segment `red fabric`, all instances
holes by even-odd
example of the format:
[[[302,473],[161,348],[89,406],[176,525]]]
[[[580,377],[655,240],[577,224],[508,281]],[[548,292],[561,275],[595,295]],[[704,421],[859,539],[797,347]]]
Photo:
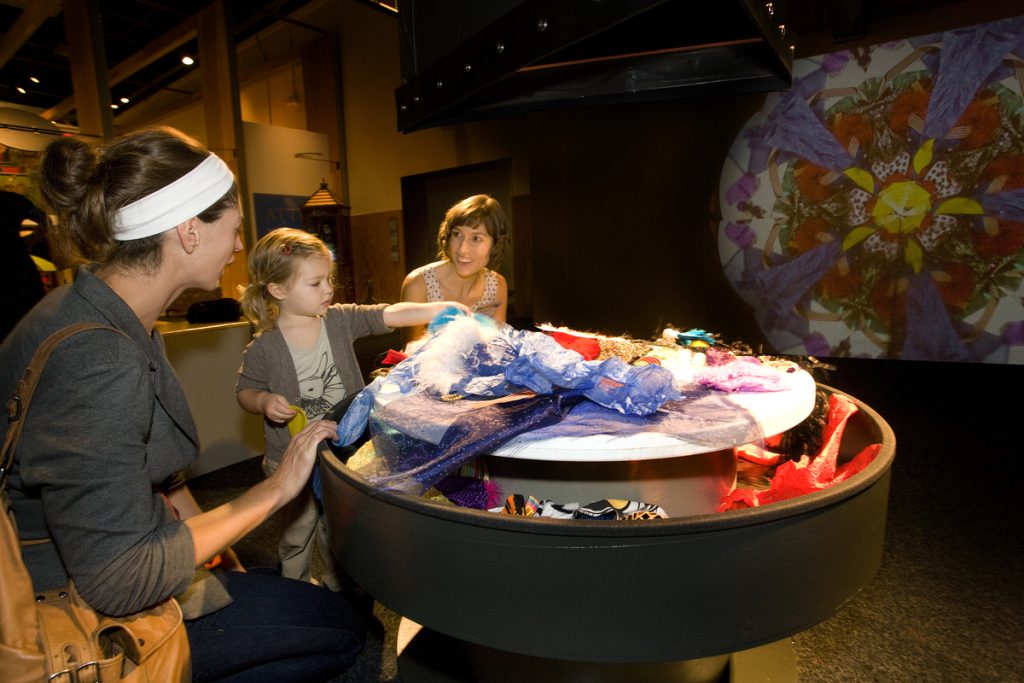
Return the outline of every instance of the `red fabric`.
[[[762,448],[754,444],[745,444],[734,448],[734,453],[738,459],[756,464],[768,466],[773,466],[779,463],[782,457],[781,454]]]
[[[398,351],[391,349],[390,348],[382,361],[381,360],[381,365],[390,366],[396,365],[407,358],[407,355]]]
[[[782,434],[763,438],[764,448],[752,443],[739,446],[734,448],[734,452],[737,458],[749,462],[760,465],[773,466],[779,463],[782,459],[782,455],[769,449],[771,447],[777,447],[781,442]]]
[[[836,466],[842,436],[849,418],[858,411],[856,405],[848,398],[834,394],[829,397],[829,414],[823,434],[823,446],[814,458],[803,457],[798,461],[785,462],[777,468],[767,490],[737,489],[723,498],[718,509],[722,511],[754,507],[784,500],[823,489],[852,477],[872,462],[880,449],[881,444],[873,444],[866,447],[853,459],[841,466]]]
[[[600,346],[599,342],[596,338],[586,337],[581,337],[558,331],[547,331],[547,334],[565,348],[575,351],[581,355],[586,360],[595,360],[600,354]]]

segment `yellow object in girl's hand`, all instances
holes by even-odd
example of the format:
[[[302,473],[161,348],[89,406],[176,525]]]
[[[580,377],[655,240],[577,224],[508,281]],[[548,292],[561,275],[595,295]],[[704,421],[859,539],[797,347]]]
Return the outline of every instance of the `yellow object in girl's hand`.
[[[303,409],[299,406],[291,405],[290,407],[296,411],[295,415],[286,423],[290,434],[293,437],[304,428],[307,422],[307,417]]]

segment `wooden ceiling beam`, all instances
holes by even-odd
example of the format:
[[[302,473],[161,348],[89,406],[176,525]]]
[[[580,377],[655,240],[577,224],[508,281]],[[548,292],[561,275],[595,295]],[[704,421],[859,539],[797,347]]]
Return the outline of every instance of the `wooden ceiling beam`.
[[[9,30],[3,34],[3,40],[0,46],[0,69],[6,64],[31,37],[42,24],[48,19],[58,16],[62,10],[63,2],[59,0],[35,0],[26,5]]]
[[[108,75],[108,83],[111,87],[125,80],[135,73],[195,38],[197,34],[197,23],[195,17],[190,17],[110,69]],[[51,120],[60,118],[76,108],[74,95],[42,113],[43,118]]]
[[[113,135],[113,124],[110,103],[110,90],[107,78],[108,73],[103,45],[98,0],[67,0],[63,11],[71,68],[72,85],[77,97],[78,125],[81,133],[106,139]]]

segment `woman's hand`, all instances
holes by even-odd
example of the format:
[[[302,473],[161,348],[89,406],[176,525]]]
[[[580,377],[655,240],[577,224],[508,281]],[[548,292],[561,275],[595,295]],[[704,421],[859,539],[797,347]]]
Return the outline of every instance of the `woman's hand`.
[[[279,466],[269,478],[279,490],[284,502],[290,501],[302,490],[309,478],[316,460],[319,443],[327,438],[337,439],[337,423],[329,420],[317,420],[310,423],[293,437],[283,456]]]
[[[310,423],[293,438],[275,472],[238,497],[211,510],[184,519],[192,534],[197,567],[209,562],[216,555],[262,523],[285,504],[296,497],[306,485],[316,460],[319,443],[327,438],[336,438],[337,425],[334,421],[319,420]],[[231,557],[221,559],[231,565]]]

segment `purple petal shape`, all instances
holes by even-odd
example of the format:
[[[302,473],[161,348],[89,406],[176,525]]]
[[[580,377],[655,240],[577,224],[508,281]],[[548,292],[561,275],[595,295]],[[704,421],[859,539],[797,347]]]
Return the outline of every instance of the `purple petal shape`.
[[[819,166],[840,172],[852,166],[853,160],[848,153],[815,115],[805,99],[791,91],[781,97],[778,105],[771,113],[762,129],[764,140],[767,145],[791,152]]]
[[[755,240],[755,235],[748,225],[733,222],[729,222],[724,229],[725,234],[729,240],[740,248],[745,249],[751,246]]]
[[[754,175],[748,172],[744,174],[731,185],[726,191],[725,198],[728,204],[735,205],[741,201],[750,199],[757,188],[757,180]]]
[[[925,137],[939,138],[953,126],[966,109],[981,86],[1008,54],[1021,43],[1024,32],[1024,17],[1016,17],[983,25],[949,31],[943,34],[939,71],[929,103],[924,131]]]
[[[813,332],[804,339],[804,344],[807,354],[817,356],[828,356],[831,352],[831,347],[827,339],[819,332]]]
[[[1012,346],[1017,346],[1024,345],[1024,320],[1020,320],[1006,323],[1001,330],[1001,338],[1005,344]]]
[[[793,307],[805,294],[835,264],[842,252],[840,242],[832,242],[811,250],[790,261],[763,271],[753,276],[750,285],[755,294],[762,303],[765,314],[765,322],[769,327],[778,328],[792,313]]]
[[[849,51],[841,51],[829,53],[824,55],[821,61],[821,69],[826,73],[830,75],[837,73],[850,61],[850,55]]]
[[[1024,221],[1024,188],[1017,189],[980,196],[980,201],[988,215],[1016,221]]]
[[[923,274],[913,279],[907,292],[906,309],[906,338],[900,357],[907,360],[958,361],[969,361],[973,360],[953,326],[941,297],[929,274]]]

